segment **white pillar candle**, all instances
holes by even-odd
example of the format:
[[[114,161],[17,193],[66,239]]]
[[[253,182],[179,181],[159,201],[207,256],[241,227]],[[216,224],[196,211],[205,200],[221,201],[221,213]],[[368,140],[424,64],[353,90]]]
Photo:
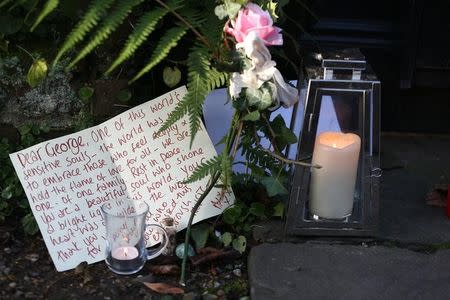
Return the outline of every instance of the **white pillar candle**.
[[[309,208],[312,214],[323,218],[336,219],[340,219],[351,215],[352,211],[359,157],[361,145],[361,140],[359,136],[351,133],[346,134],[338,132],[324,132],[317,136],[313,153],[312,163],[322,166],[322,168],[313,168],[311,172],[311,178]]]
[[[131,260],[137,258],[139,254],[137,248],[131,246],[128,246],[124,247],[119,247],[114,249],[111,254],[113,258],[117,259],[118,260]]]

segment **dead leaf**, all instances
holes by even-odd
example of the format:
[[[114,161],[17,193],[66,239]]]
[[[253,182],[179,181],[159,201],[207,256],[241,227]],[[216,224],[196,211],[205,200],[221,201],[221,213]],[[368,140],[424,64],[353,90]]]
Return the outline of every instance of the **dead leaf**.
[[[75,269],[75,274],[82,274],[87,266],[88,265],[87,262],[81,262]]]
[[[171,264],[172,265],[152,265],[148,267],[149,271],[156,275],[178,275],[180,272],[181,271],[179,266]]]
[[[93,279],[92,275],[86,270],[85,270],[84,274],[83,283],[85,284],[92,281]]]
[[[205,248],[198,249],[197,252],[200,255],[210,254],[213,253],[217,253],[221,252],[221,249],[216,248],[212,247],[203,247]]]
[[[444,184],[439,184],[434,186],[433,190],[428,193],[425,198],[426,204],[428,205],[442,207],[446,207],[447,205],[447,201],[448,185]]]
[[[152,283],[144,282],[145,285],[152,290],[158,293],[163,294],[184,294],[184,290],[182,288],[170,285],[166,283]]]
[[[154,281],[154,277],[153,274],[148,274],[148,275],[140,277],[135,278],[135,281],[141,282],[143,283],[148,282],[152,282]]]

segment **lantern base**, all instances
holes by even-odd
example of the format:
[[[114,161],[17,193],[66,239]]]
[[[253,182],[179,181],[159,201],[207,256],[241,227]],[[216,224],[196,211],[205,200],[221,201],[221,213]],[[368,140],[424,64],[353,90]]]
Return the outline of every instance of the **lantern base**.
[[[352,214],[348,214],[348,215],[341,218],[327,218],[321,217],[317,215],[313,214],[310,215],[310,216],[313,220],[317,221],[330,222],[330,221],[335,222],[348,222],[351,215]]]

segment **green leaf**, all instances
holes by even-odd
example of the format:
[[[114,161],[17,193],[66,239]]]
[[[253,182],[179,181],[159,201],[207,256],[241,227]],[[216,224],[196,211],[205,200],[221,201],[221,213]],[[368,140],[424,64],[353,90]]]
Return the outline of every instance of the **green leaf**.
[[[0,2],[0,8],[4,7],[5,6],[14,0],[4,0]]]
[[[48,69],[46,61],[42,59],[41,59],[34,61],[28,72],[27,77],[27,81],[29,85],[33,88],[37,86],[42,83],[47,75]]]
[[[40,134],[40,126],[33,124],[31,130],[32,135],[37,136]]]
[[[163,79],[166,85],[171,88],[175,87],[180,81],[181,79],[181,72],[178,67],[174,66],[176,67],[170,68],[172,67],[165,67],[163,71]]]
[[[257,89],[246,88],[245,93],[246,97],[248,101],[248,105],[251,107],[254,107],[259,110],[263,110],[266,109],[272,105],[272,94],[266,89],[261,88]]]
[[[224,247],[227,247],[231,244],[232,240],[232,236],[230,232],[226,232],[220,236],[220,241],[223,243]]]
[[[278,195],[283,195],[288,194],[288,191],[280,181],[279,178],[271,177],[264,177],[261,181],[261,182],[265,187],[267,191],[269,197],[272,197]]]
[[[245,116],[243,118],[244,121],[258,121],[260,118],[260,112],[257,110],[254,111],[249,113]]]
[[[284,207],[285,207],[284,203],[280,202],[278,204],[274,206],[273,210],[274,210],[273,212],[273,216],[276,217],[283,217],[284,213]]]
[[[191,234],[192,238],[194,241],[197,251],[200,249],[205,247],[211,228],[211,226],[205,223],[199,223],[201,224],[194,225],[191,229]]]
[[[32,125],[30,124],[25,124],[21,126],[18,129],[19,132],[21,136],[23,136],[31,132],[32,128]]]
[[[20,198],[18,202],[18,206],[23,209],[30,209],[30,205],[27,199],[25,198]]]
[[[262,7],[263,9],[268,11],[272,18],[275,23],[279,17],[276,12],[277,12],[277,5],[278,3],[272,1],[272,0],[268,0],[270,1],[266,2],[264,6]]]
[[[234,206],[227,208],[223,213],[223,218],[224,222],[230,225],[232,225],[236,223],[236,222],[239,218],[242,212],[242,207],[239,205],[234,205]]]
[[[251,214],[258,217],[263,217],[265,214],[265,208],[263,204],[258,202],[253,202],[250,207],[249,211],[250,213]]]
[[[116,97],[120,102],[125,103],[129,102],[130,98],[131,100],[132,95],[131,91],[127,89],[124,89],[119,92]]]
[[[241,254],[245,252],[246,248],[246,246],[247,242],[245,237],[241,235],[240,236],[232,241],[232,243],[233,249],[234,249],[241,253]]]
[[[281,114],[279,114],[270,122],[271,126],[274,131],[276,135],[275,140],[279,151],[282,151],[287,145],[292,144],[297,142],[297,138],[295,134],[287,127],[286,128],[285,122]]]
[[[221,20],[227,17],[231,18],[232,19],[236,16],[239,11],[241,7],[241,4],[228,0],[224,0],[224,4],[216,6],[214,11],[216,16]]]
[[[3,51],[4,53],[8,53],[8,51],[9,41],[4,38],[3,34],[0,34],[0,51]]]
[[[88,103],[93,95],[94,94],[94,90],[93,88],[88,86],[83,86],[85,87],[80,88],[78,92],[78,95],[81,100],[85,103]]]
[[[36,20],[32,26],[30,30],[31,32],[41,23],[44,18],[48,15],[58,6],[59,2],[59,0],[47,0],[42,9]]]
[[[0,33],[2,33],[6,35],[11,35],[17,33],[22,27],[23,23],[22,19],[13,17],[12,15],[2,15],[4,16],[0,16]]]
[[[26,234],[32,235],[36,234],[39,230],[39,228],[35,219],[32,213],[29,213],[23,217],[21,221],[23,227]]]
[[[48,123],[41,123],[39,127],[40,131],[45,132],[43,133],[48,133],[50,130],[50,125],[49,127]]]
[[[225,5],[222,4],[215,7],[214,12],[217,17],[221,20],[225,19],[228,15],[225,8]]]
[[[3,189],[1,193],[1,197],[8,200],[12,198],[13,194],[13,186],[10,185],[8,186],[4,189]]]
[[[181,244],[178,244],[175,250],[175,255],[181,259],[182,259],[184,255],[184,251],[185,245],[184,243],[179,243]],[[193,257],[191,256],[195,256],[195,251],[191,245],[189,243],[188,245],[188,256]]]

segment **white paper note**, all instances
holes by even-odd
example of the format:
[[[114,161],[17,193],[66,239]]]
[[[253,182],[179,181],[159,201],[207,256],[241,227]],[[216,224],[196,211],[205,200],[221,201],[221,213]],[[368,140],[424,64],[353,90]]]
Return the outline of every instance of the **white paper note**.
[[[95,263],[105,258],[105,229],[104,220],[100,208],[103,203],[127,196],[136,200],[145,200],[150,208],[146,223],[158,224],[164,217],[173,217],[178,230],[186,228],[192,206],[202,193],[207,184],[208,178],[188,185],[182,183],[194,170],[198,165],[216,154],[213,144],[202,126],[195,138],[192,148],[189,148],[190,139],[188,117],[184,118],[159,135],[155,134],[171,112],[186,93],[186,87],[181,87],[164,95],[129,110],[97,126],[69,135],[41,143],[10,155],[13,164],[23,186],[49,252],[58,272],[74,268],[81,262]],[[197,213],[194,222],[217,215],[234,202],[234,195],[228,191],[224,197],[220,197],[220,189],[216,188],[210,192]],[[154,244],[160,237],[156,234],[146,232],[147,246]]]

